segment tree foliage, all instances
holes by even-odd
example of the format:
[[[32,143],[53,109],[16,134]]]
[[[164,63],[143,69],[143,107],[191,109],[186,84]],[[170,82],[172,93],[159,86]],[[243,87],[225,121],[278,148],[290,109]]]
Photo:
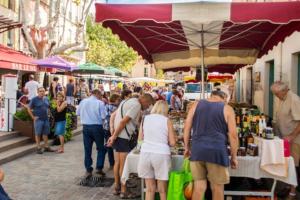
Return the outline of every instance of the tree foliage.
[[[90,16],[89,16],[87,20],[86,29],[88,42],[89,46],[89,50],[87,53],[87,62],[91,62],[103,66],[113,66],[121,69],[125,71],[131,71],[132,66],[136,63],[138,56],[136,52],[131,48],[128,47],[125,42],[121,41],[117,35],[114,35],[110,29],[105,28],[100,24],[95,24]]]
[[[164,79],[164,73],[162,69],[157,69],[156,72],[156,78],[159,79]]]

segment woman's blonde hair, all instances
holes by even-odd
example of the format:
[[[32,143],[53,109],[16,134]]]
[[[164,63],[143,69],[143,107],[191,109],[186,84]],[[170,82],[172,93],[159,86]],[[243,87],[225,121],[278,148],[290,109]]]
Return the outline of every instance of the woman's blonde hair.
[[[168,103],[166,101],[161,100],[157,101],[154,105],[154,106],[151,111],[151,114],[162,114],[160,115],[168,116],[169,106],[168,108]]]
[[[65,96],[63,92],[57,92],[57,96],[59,96],[63,97],[64,100]]]

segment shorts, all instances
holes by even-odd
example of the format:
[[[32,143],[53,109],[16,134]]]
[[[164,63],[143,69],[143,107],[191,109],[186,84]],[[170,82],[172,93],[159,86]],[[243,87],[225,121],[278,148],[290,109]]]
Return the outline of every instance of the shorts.
[[[58,121],[60,122],[55,122],[55,135],[60,136],[64,135],[66,130],[66,121]]]
[[[169,174],[171,167],[171,155],[153,153],[143,152],[141,152],[138,164],[138,175],[140,178],[149,179],[154,179],[158,180],[167,181],[169,178]]]
[[[66,98],[67,104],[74,105],[75,103],[75,98],[72,96],[67,96]]]
[[[37,119],[34,123],[35,135],[39,136],[42,135],[49,135],[50,133],[50,125],[49,120],[43,120]]]
[[[228,184],[230,180],[229,172],[227,167],[212,163],[201,161],[191,161],[190,164],[190,166],[192,174],[194,180],[208,180],[210,183],[223,185],[224,184]]]
[[[114,148],[116,152],[125,152],[129,153],[131,150],[129,144],[129,140],[127,139],[122,138],[118,137],[117,138],[114,143],[113,145],[113,149]]]
[[[291,147],[291,156],[293,157],[295,164],[296,167],[299,167],[300,157],[300,145],[296,143],[292,143],[290,149]]]

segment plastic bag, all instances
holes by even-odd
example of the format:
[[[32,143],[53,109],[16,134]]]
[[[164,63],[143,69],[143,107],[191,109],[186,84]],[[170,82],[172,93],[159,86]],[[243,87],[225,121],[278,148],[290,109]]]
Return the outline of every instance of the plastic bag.
[[[183,166],[181,171],[171,171],[169,177],[169,183],[168,187],[167,200],[190,200],[192,195],[193,187],[193,180],[190,168],[190,161],[186,158],[185,160],[184,158]]]

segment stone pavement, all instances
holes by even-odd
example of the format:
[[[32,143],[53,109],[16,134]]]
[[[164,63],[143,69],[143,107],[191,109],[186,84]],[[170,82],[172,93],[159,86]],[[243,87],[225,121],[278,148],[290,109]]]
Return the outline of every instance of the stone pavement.
[[[94,188],[79,186],[75,184],[76,178],[82,176],[85,172],[83,164],[83,151],[82,134],[73,138],[73,140],[65,145],[65,153],[61,154],[51,153],[46,153],[39,155],[34,153],[6,164],[2,166],[6,176],[3,185],[5,189],[13,200],[117,200],[119,198],[112,195],[113,190],[113,186],[109,188],[104,188],[100,187]],[[112,170],[108,171],[108,164],[107,162],[104,171],[106,171],[108,177],[113,177],[113,173]],[[94,144],[93,157],[95,161],[96,156],[96,150]]]

